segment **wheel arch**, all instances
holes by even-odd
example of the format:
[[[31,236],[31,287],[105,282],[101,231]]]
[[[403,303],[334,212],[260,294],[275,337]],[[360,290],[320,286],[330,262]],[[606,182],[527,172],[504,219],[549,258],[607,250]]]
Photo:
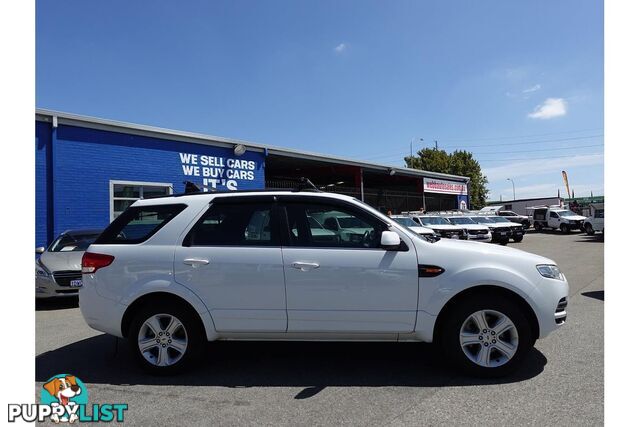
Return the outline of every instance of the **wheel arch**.
[[[539,339],[539,322],[533,309],[525,299],[517,293],[509,289],[500,286],[492,285],[478,285],[463,290],[452,297],[447,301],[437,316],[434,327],[433,341],[438,343],[444,322],[452,308],[464,299],[471,298],[479,294],[485,295],[489,294],[496,295],[500,295],[515,302],[521,308],[532,328],[531,332],[534,340]]]
[[[157,291],[144,294],[139,296],[130,304],[129,304],[122,317],[121,324],[121,332],[123,337],[127,338],[130,326],[136,314],[142,307],[163,302],[168,302],[182,307],[191,312],[199,321],[203,331],[210,341],[213,339],[209,325],[212,326],[212,321],[208,313],[199,313],[193,305],[181,296],[170,292],[162,291]]]

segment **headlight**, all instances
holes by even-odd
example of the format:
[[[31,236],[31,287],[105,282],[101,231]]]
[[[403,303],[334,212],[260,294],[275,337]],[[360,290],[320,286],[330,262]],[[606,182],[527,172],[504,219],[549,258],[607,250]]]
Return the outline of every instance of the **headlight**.
[[[35,270],[36,276],[45,277],[49,277],[49,273],[48,271],[38,260],[36,263]]]
[[[542,276],[545,277],[554,279],[559,280],[564,280],[564,277],[559,268],[555,265],[536,265],[537,269]]]

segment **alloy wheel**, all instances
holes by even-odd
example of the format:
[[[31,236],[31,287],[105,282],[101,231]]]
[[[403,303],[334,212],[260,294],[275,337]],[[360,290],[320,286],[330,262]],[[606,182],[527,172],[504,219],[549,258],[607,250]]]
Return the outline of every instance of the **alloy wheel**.
[[[518,334],[517,329],[513,321],[503,313],[493,310],[479,310],[468,316],[462,325],[459,335],[460,345],[466,357],[474,363],[483,367],[493,368],[506,364],[515,356],[518,348]]]
[[[174,365],[183,357],[187,350],[188,342],[188,338],[186,329],[180,320],[175,316],[168,314],[155,314],[143,322],[138,334],[138,348],[144,358],[152,365],[164,367]]]

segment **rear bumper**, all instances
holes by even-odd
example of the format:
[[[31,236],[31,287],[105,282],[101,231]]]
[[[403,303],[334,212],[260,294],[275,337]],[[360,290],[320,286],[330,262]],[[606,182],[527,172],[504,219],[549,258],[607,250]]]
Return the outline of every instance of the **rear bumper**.
[[[94,284],[89,281],[85,280],[85,284],[81,289],[79,293],[79,306],[82,314],[87,324],[94,329],[112,335],[119,337],[123,337],[121,327],[122,319],[127,308],[127,306],[110,299],[103,297],[96,292]]]

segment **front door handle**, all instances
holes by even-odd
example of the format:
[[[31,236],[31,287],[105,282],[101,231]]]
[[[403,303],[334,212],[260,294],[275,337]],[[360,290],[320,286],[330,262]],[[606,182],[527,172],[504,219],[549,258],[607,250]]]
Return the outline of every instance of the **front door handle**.
[[[294,268],[299,269],[303,271],[309,271],[313,269],[319,268],[319,264],[314,262],[294,262],[290,265]]]
[[[210,264],[208,259],[198,258],[187,258],[185,259],[184,260],[184,264],[193,266],[194,268],[199,266],[202,265],[206,265]]]

